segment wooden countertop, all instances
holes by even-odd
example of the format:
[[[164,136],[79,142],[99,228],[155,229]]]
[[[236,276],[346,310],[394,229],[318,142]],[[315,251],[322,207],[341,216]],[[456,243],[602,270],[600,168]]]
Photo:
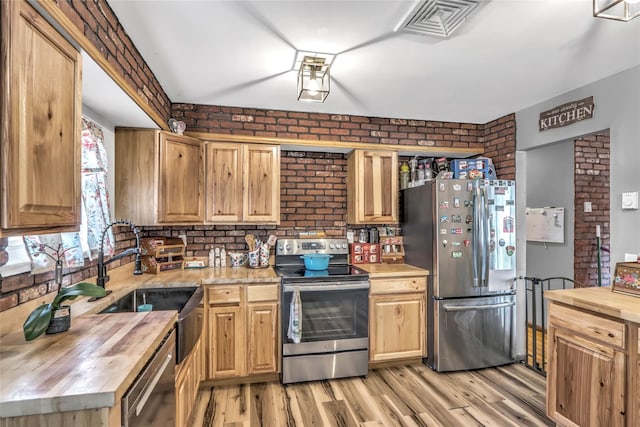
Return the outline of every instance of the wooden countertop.
[[[177,318],[177,311],[155,311],[143,313],[122,313],[102,315],[85,315],[73,320],[69,331],[59,334],[42,336],[31,342],[26,342],[21,331],[2,337],[0,348],[0,414],[4,417],[98,408],[111,407],[120,399],[174,324]]]
[[[589,288],[577,288],[573,289],[545,291],[545,298],[551,300],[603,314],[623,320],[629,321],[640,324],[640,298],[628,295],[612,292],[610,287],[593,287]]]
[[[380,278],[400,276],[411,277],[429,275],[429,271],[424,269],[405,264],[359,264],[355,266],[370,273],[370,278]]]
[[[137,288],[198,286],[207,285],[280,283],[273,269],[223,268],[210,268],[169,271],[158,274],[133,275],[133,262],[109,271],[110,279],[105,288],[113,293],[92,303],[85,296],[71,302],[72,323],[69,331],[54,335],[44,335],[29,343],[24,340],[22,325],[31,311],[44,302],[49,302],[55,297],[53,293],[0,313],[0,416],[5,417],[110,407],[121,398],[177,319],[177,311],[156,311],[145,313],[96,314],[116,300]],[[95,277],[85,280],[95,284]]]

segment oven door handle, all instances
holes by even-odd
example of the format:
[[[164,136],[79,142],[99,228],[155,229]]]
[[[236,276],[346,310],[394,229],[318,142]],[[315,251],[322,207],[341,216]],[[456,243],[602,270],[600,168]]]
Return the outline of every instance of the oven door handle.
[[[365,282],[366,283],[346,284],[315,285],[302,285],[287,284],[283,286],[283,293],[292,293],[297,287],[300,292],[334,291],[332,290],[360,290],[369,289],[370,287],[369,283]]]

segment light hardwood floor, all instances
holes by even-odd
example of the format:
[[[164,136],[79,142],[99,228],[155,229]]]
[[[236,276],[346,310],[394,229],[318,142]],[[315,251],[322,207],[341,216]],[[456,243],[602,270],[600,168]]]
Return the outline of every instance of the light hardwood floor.
[[[545,378],[520,364],[496,368],[443,374],[434,372],[425,365],[417,365],[372,370],[365,379],[359,377],[286,385],[277,383],[225,386],[200,391],[192,425],[198,427],[220,426],[224,427],[255,426],[275,427],[286,426],[360,426],[364,427],[383,426],[441,426],[445,427],[490,426],[545,426],[554,425],[545,415]]]

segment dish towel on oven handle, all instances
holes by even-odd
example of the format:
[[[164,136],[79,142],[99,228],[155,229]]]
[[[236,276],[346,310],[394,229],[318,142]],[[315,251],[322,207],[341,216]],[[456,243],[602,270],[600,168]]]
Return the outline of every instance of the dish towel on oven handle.
[[[288,330],[287,337],[295,343],[300,343],[302,334],[302,321],[301,314],[302,306],[299,288],[295,286],[294,290],[292,300],[290,304],[290,312]]]

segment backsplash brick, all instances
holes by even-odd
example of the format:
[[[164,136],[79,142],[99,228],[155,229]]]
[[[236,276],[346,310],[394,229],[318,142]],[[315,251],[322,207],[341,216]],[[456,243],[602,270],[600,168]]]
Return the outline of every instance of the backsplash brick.
[[[0,311],[4,311],[33,299],[37,298],[51,292],[56,292],[56,287],[54,281],[54,274],[52,270],[41,274],[31,275],[29,272],[7,277],[0,278]],[[67,286],[97,275],[97,269],[96,260],[91,261],[85,258],[85,266],[75,269],[64,268],[63,286]],[[135,245],[135,235],[127,227],[125,231],[123,227],[115,227],[114,231],[114,235],[116,242],[117,252],[119,253],[121,249],[131,247]],[[126,264],[133,261],[135,257],[127,257],[109,264],[106,268],[111,269]]]

